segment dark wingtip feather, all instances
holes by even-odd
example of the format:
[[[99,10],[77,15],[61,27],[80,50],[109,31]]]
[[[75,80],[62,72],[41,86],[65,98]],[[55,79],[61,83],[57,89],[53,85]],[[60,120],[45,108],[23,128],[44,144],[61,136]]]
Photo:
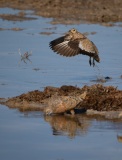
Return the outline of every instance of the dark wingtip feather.
[[[50,49],[54,50],[53,49],[54,45],[53,47],[53,42],[52,40],[49,44]]]
[[[60,43],[62,43],[64,40],[64,36],[63,36],[61,37],[60,37],[54,40],[49,43],[50,48],[53,49],[53,47]]]

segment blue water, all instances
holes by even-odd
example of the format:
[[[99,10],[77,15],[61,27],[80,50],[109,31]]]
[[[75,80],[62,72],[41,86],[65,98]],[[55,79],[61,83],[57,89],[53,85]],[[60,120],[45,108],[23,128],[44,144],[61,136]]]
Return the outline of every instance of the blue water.
[[[15,22],[3,20],[0,19],[1,28],[6,29],[0,31],[0,97],[13,97],[32,90],[42,90],[47,86],[53,86],[72,85],[80,87],[84,85],[91,85],[97,82],[91,80],[96,80],[99,75],[104,77],[108,76],[113,78],[102,85],[109,85],[118,86],[119,89],[122,89],[122,80],[120,77],[122,74],[122,58],[121,54],[122,48],[121,41],[122,43],[122,27],[119,27],[117,23],[112,28],[94,24],[64,25],[59,24],[55,25],[50,24],[51,19],[32,16],[38,18],[35,20],[19,22]],[[62,116],[52,117],[44,117],[42,112],[35,112],[21,113],[16,109],[10,109],[0,104],[0,160],[6,160],[10,159],[14,160],[18,159],[43,160],[78,160],[82,159],[87,160],[109,160],[107,159],[116,160],[120,160],[122,156],[122,143],[117,139],[117,135],[122,136],[122,125],[121,121],[110,121],[102,119],[86,117],[85,115],[74,118]],[[89,58],[86,56],[81,55],[70,58],[62,57],[52,52],[49,47],[49,42],[54,39],[60,36],[71,28],[75,28],[82,32],[97,32],[93,35],[89,34],[88,38],[92,40],[96,45],[98,47],[101,60],[101,64],[97,64],[99,70],[95,67],[90,67],[88,62]],[[22,61],[20,62],[21,58],[18,51],[20,49],[22,54],[28,51],[30,54],[31,50],[33,55],[29,57],[32,62],[26,61],[27,65]],[[19,11],[6,8],[0,10],[0,13],[16,13]],[[18,27],[24,29],[21,31],[13,31],[10,29]],[[42,32],[56,32],[48,36],[49,35],[39,34]]]
[[[27,114],[20,113],[16,110],[11,110],[4,106],[0,106],[0,157],[2,160],[15,159],[21,160],[22,159],[27,159],[34,160],[32,159],[40,160],[38,159],[49,160],[65,159],[64,160],[70,159],[72,160],[76,159],[78,160],[83,159],[96,160],[98,159],[103,160],[101,159],[109,160],[107,159],[116,160],[114,159],[120,160],[122,155],[122,144],[117,139],[117,135],[122,134],[122,123],[119,122],[103,121],[85,117],[78,117],[78,122],[72,118],[70,119],[66,117],[61,117],[53,118],[49,117],[45,118],[43,117],[42,113],[25,113]],[[47,123],[47,118],[48,120],[49,123]],[[60,118],[62,121],[60,122]]]

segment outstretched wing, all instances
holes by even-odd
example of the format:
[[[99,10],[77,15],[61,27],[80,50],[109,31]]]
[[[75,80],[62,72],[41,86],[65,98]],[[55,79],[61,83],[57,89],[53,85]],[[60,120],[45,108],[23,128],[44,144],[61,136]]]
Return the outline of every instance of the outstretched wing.
[[[97,62],[100,62],[99,53],[97,48],[93,42],[86,38],[86,39],[83,40],[79,42],[79,48],[81,49],[80,52],[81,54],[86,55],[87,55],[94,58]]]
[[[81,54],[87,55],[93,57],[93,56],[98,54],[98,50],[96,46],[95,46],[93,42],[86,38],[87,39],[83,39],[83,40],[79,42],[79,47],[81,50]]]
[[[52,50],[58,54],[68,57],[74,56],[80,54],[86,55],[92,57],[94,57],[96,61],[100,62],[99,61],[98,50],[94,43],[85,37],[84,39],[80,39],[68,40],[65,39],[66,36],[62,36],[62,37],[56,39],[52,41],[51,41],[49,45]]]
[[[80,48],[78,47],[79,43],[80,42],[76,40],[70,41],[72,40],[65,40],[65,36],[58,38],[52,41],[51,41],[49,45],[51,49],[55,52],[56,52],[61,55],[69,57],[74,56],[78,54],[80,54]]]

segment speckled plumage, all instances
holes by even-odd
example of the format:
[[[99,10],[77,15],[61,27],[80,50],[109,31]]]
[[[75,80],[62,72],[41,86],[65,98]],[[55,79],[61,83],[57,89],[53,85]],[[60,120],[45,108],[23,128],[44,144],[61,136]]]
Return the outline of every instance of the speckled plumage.
[[[80,54],[86,55],[90,57],[89,62],[90,66],[93,65],[94,67],[95,63],[94,60],[97,60],[95,61],[100,62],[100,60],[98,50],[94,43],[91,41],[85,36],[81,33],[79,32],[75,29],[73,29],[69,30],[66,34],[66,35],[63,36],[56,39],[52,41],[51,41],[49,45],[52,50],[57,53],[64,56],[69,57],[74,56]],[[91,58],[93,58],[93,62],[91,62]]]

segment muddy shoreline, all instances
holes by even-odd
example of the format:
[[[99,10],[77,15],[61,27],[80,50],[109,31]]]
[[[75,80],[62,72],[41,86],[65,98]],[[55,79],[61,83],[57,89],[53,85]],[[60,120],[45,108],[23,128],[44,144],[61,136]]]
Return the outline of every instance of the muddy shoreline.
[[[66,0],[54,0],[52,1],[48,0],[42,1],[44,0],[15,0],[11,1],[7,0],[0,0],[0,7],[7,7],[15,9],[26,10],[30,10],[34,11],[34,14],[44,17],[50,18],[54,18],[53,19],[51,23],[54,24],[60,23],[61,24],[76,24],[84,22],[93,23],[99,23],[101,24],[112,25],[107,22],[122,22],[122,1],[120,0],[115,0],[117,1],[111,0],[112,1],[104,0],[99,0],[95,1],[87,0],[88,1],[80,0],[81,1],[75,0],[70,0],[72,1]],[[12,21],[12,15],[6,16],[8,15],[2,15],[1,13],[0,17],[7,20],[10,18]],[[22,20],[20,16],[18,20]]]
[[[52,87],[47,87],[42,91],[37,90],[22,94],[22,95],[6,99],[2,98],[0,99],[0,103],[5,105],[9,107],[10,108],[18,108],[21,112],[28,111],[43,111],[46,115],[51,114],[65,114],[63,113],[70,114],[80,114],[85,112],[89,115],[99,115],[104,116],[109,119],[114,118],[122,118],[122,91],[112,86],[106,86],[106,87],[100,84],[94,84],[96,85],[89,86],[85,86],[82,88],[80,88],[72,86],[61,86],[60,88]],[[80,97],[80,99],[77,98]]]

